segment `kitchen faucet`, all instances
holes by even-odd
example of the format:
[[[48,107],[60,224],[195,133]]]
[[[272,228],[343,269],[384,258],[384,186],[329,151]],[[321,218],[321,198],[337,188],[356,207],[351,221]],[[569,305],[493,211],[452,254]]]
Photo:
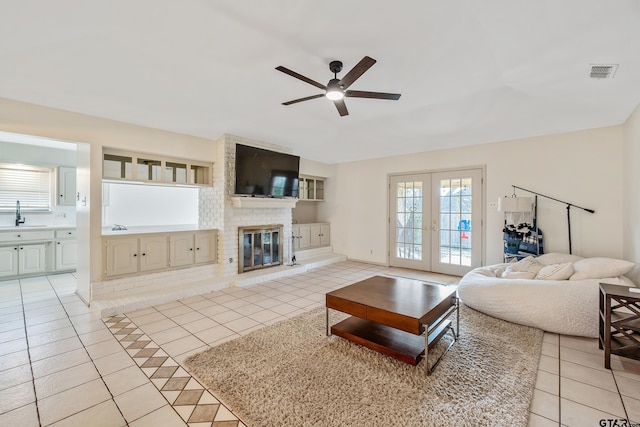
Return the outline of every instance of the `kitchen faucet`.
[[[18,226],[21,224],[23,224],[25,222],[25,218],[21,216],[20,208],[20,204],[19,199],[16,203],[16,214],[15,225]]]

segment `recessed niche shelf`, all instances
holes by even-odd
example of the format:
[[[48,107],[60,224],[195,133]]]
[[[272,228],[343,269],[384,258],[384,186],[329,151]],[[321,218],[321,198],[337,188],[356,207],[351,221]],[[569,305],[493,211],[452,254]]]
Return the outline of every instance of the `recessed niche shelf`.
[[[293,198],[288,198],[282,199],[278,198],[256,197],[231,197],[231,203],[233,207],[240,208],[295,208],[298,199]]]

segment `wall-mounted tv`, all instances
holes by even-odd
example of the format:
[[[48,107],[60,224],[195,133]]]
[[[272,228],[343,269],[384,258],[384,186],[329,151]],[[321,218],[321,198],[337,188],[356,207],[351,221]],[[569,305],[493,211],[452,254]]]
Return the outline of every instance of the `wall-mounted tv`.
[[[296,156],[240,144],[236,144],[236,152],[235,167],[236,171],[235,194],[240,195],[248,195],[262,197],[298,197],[299,164],[300,158]]]

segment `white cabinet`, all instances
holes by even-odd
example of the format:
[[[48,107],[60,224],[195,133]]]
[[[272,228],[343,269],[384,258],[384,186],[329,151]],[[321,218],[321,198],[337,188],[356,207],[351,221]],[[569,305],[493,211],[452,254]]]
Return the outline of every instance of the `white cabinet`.
[[[105,274],[107,278],[166,270],[173,268],[188,267],[193,265],[211,263],[216,262],[217,246],[217,235],[215,230],[208,231],[155,233],[107,237],[105,241],[105,252],[103,260],[105,264]]]
[[[77,266],[77,250],[76,231],[71,229],[66,230],[58,230],[54,233],[56,238],[55,245],[55,271],[66,271],[75,270]]]
[[[57,204],[61,206],[74,206],[76,203],[76,169],[69,167],[59,167],[57,171]]]
[[[292,227],[294,240],[293,241],[294,247],[297,250],[310,248],[311,244],[311,229],[310,225],[304,224],[296,225]]]
[[[198,232],[192,233],[175,234],[170,237],[170,253],[169,258],[171,267],[178,267],[187,266],[193,264],[210,263],[216,261],[217,247],[216,242],[217,238],[215,232]]]
[[[295,250],[301,250],[325,246],[330,246],[330,224],[326,223],[314,223],[312,224],[297,224],[292,226],[293,242]]]
[[[0,277],[6,277],[20,275],[30,275],[46,272],[46,244],[33,244],[25,245],[21,244],[12,246],[0,247]]]
[[[58,271],[75,270],[77,266],[77,241],[74,239],[68,239],[64,240],[59,240],[56,242],[55,255],[56,260],[55,263],[55,270]]]
[[[0,277],[5,277],[14,276],[18,274],[18,245],[14,246],[0,247]]]
[[[30,245],[19,245],[18,264],[18,274],[29,274],[44,273],[46,270],[46,264],[45,260],[46,252],[46,244],[32,244]]]
[[[140,267],[141,272],[163,269],[168,267],[167,244],[167,238],[164,234],[155,236],[143,237],[139,239]]]
[[[190,265],[194,263],[194,234],[178,234],[170,236],[170,267],[178,267]]]
[[[217,238],[216,233],[206,232],[195,233],[195,264],[215,262],[217,256]]]
[[[138,270],[138,238],[133,237],[125,238],[108,239],[105,244],[106,248],[106,276],[114,276],[136,273]]]
[[[330,224],[312,224],[310,227],[310,232],[311,236],[310,238],[312,247],[316,247],[327,246],[330,244]]]

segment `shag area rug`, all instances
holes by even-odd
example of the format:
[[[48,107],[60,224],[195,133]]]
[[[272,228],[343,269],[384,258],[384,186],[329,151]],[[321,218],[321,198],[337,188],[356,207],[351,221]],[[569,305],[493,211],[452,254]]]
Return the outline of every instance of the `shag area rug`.
[[[398,426],[526,426],[542,344],[543,331],[492,318],[460,304],[460,337],[430,376],[426,377],[423,360],[416,368],[335,336],[325,337],[325,308],[320,308],[259,330],[190,357],[185,363],[191,373],[199,379],[249,427]],[[331,311],[331,324],[335,323],[346,316],[342,313]],[[440,347],[447,345],[444,337]]]

